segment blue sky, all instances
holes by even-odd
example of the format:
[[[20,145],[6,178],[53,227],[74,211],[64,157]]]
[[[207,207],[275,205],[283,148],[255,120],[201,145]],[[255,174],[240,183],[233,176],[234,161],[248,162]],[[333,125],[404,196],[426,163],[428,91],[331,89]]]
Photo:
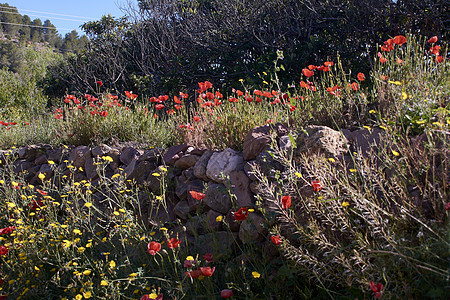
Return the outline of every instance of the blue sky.
[[[81,34],[82,32],[79,26],[86,22],[98,20],[104,15],[112,14],[112,16],[119,17],[125,15],[119,8],[127,5],[128,0],[79,0],[75,1],[69,0],[4,0],[0,3],[7,3],[11,6],[17,7],[22,15],[27,14],[32,20],[39,18],[43,22],[48,19],[57,28],[59,33],[63,35],[74,29]],[[129,1],[135,4],[136,0]]]

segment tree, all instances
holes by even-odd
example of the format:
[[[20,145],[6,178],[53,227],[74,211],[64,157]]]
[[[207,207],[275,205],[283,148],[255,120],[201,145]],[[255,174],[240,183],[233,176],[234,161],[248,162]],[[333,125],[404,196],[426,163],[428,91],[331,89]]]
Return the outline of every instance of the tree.
[[[34,19],[33,22],[33,26],[37,26],[31,28],[31,41],[35,42],[39,42],[43,41],[43,30],[42,25],[43,27],[42,21],[39,19]]]

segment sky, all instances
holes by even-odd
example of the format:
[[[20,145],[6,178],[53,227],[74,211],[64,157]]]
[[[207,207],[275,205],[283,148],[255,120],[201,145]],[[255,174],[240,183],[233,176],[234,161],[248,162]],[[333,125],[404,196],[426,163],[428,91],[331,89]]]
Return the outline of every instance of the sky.
[[[137,0],[63,0],[0,0],[0,3],[7,3],[11,6],[15,6],[22,15],[28,15],[32,21],[38,17],[43,22],[48,19],[57,29],[60,34],[64,36],[67,33],[74,30],[81,34],[83,33],[80,27],[85,22],[98,20],[104,15],[110,14],[115,17],[119,17],[124,15],[120,8],[127,5],[127,2],[129,1],[135,4]]]

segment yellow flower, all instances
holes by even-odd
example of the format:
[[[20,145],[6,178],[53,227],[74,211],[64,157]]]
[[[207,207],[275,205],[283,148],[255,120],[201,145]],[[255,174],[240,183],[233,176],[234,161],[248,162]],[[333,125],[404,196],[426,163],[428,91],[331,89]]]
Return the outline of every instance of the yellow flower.
[[[81,294],[77,294],[75,297],[76,300],[82,300],[83,296]]]
[[[150,299],[155,299],[159,296],[155,293],[152,293],[148,295]]]
[[[120,214],[118,211],[114,211],[113,214],[117,216],[121,215]]]
[[[403,100],[406,100],[408,98],[408,94],[406,92],[402,92],[402,96]]]
[[[264,80],[263,83],[267,85],[268,85],[268,82]]]
[[[255,209],[252,208],[248,209],[248,212],[254,212],[254,210]]]
[[[191,261],[195,259],[191,256],[187,256],[186,259],[187,261]]]
[[[88,248],[92,247],[92,243],[90,242],[86,244],[86,248]]]
[[[49,159],[48,164],[53,165],[55,164],[55,162],[51,160],[50,161]]]
[[[83,252],[87,249],[84,247],[80,247],[76,250],[78,250],[78,252],[82,253]]]
[[[134,279],[136,277],[137,277],[138,274],[136,273],[131,273],[129,276],[129,278]]]
[[[376,112],[376,111],[372,109],[373,110],[369,110],[370,115],[371,114],[375,114]]]
[[[221,222],[223,220],[223,216],[221,215],[220,215],[216,217],[216,222]]]
[[[109,264],[110,268],[112,268],[112,269],[116,267],[116,264],[114,260],[112,260],[112,262],[111,260]]]
[[[299,172],[295,172],[294,175],[299,178],[303,177],[301,176],[303,175]]]
[[[163,231],[168,231],[168,229],[164,227],[161,227],[160,230]]]
[[[416,121],[416,124],[420,124],[418,125],[423,124],[427,122],[423,120],[418,120],[420,121]]]
[[[259,275],[261,274],[255,271],[253,271],[252,274],[253,277],[256,278],[260,278],[261,275]]]
[[[396,85],[401,85],[401,82],[399,81],[393,81],[389,80],[388,82],[393,84]]]
[[[118,177],[121,175],[119,174],[114,174],[111,178],[113,179]]]
[[[113,161],[112,157],[108,156],[102,156],[102,158],[104,161],[113,162]]]
[[[72,242],[68,240],[63,240],[63,248],[67,248],[71,246],[72,244]]]
[[[350,169],[348,170],[352,173],[356,172],[356,169]]]
[[[152,173],[152,176],[158,177],[161,176],[160,174],[155,172],[156,173]]]
[[[382,129],[387,130],[387,128],[386,127],[381,125],[382,126],[378,126]]]
[[[152,236],[156,234],[156,232],[152,231],[152,233],[151,231],[149,235]]]
[[[45,178],[45,175],[43,173],[39,173],[38,178],[42,180],[46,179]]]
[[[79,167],[79,171],[82,172],[83,172],[83,168],[81,167]]]
[[[162,167],[159,167],[160,170],[164,172],[167,172],[167,169],[166,168],[161,166]]]
[[[334,163],[335,161],[335,159],[333,158],[328,158],[328,161],[331,161],[329,162]]]
[[[400,153],[394,150],[392,150],[392,154],[395,156],[399,156],[400,154]]]
[[[349,202],[345,201],[343,203],[342,201],[342,206],[345,207],[349,206]]]
[[[37,271],[41,270],[36,266],[34,266],[34,269]]]
[[[80,230],[78,229],[74,229],[73,232],[74,234],[78,234],[81,235],[82,234]]]
[[[122,207],[121,209],[120,207],[119,212],[125,213],[126,212]]]
[[[88,299],[91,298],[92,294],[90,291],[88,291],[84,293],[84,298]]]
[[[89,208],[94,205],[90,202],[87,202],[84,204],[84,206]]]
[[[107,286],[108,285],[108,281],[104,280],[103,279],[100,283],[101,286]]]
[[[0,180],[0,184],[4,184],[5,183],[4,180]]]
[[[7,202],[7,206],[10,208],[14,208],[16,205],[15,204],[11,202]]]
[[[83,270],[83,275],[87,275],[86,276],[91,274],[92,271],[90,270],[85,270],[84,272]]]

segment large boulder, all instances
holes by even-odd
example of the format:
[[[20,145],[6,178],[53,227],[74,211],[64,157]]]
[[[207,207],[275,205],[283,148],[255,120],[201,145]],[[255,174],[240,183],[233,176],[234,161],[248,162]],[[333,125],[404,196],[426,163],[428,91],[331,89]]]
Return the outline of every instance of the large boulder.
[[[207,177],[212,180],[219,183],[223,183],[233,170],[239,170],[243,168],[244,161],[241,153],[235,151],[229,148],[228,148],[221,152],[214,152],[208,162],[206,173]]]
[[[209,182],[203,201],[207,206],[214,210],[223,214],[226,214],[230,210],[232,206],[230,194],[229,195],[228,190],[225,185],[212,182]]]
[[[205,181],[209,181],[209,179],[206,174],[207,167],[209,160],[214,152],[210,150],[206,150],[200,158],[196,163],[193,168],[194,175],[198,178],[203,180]]]
[[[123,164],[128,165],[133,161],[138,160],[140,156],[142,153],[143,152],[132,147],[125,147],[122,151],[120,155],[120,160]]]
[[[276,124],[270,124],[263,126],[258,127],[251,129],[244,139],[243,152],[243,159],[248,160],[255,159],[262,151],[267,150],[270,146],[272,142],[272,138],[278,139],[281,136],[285,135],[289,130],[283,125],[278,123]]]
[[[239,237],[241,241],[245,244],[253,243],[254,242],[259,241],[261,242],[265,240],[268,231],[267,228],[267,223],[264,217],[256,213],[250,213],[246,219],[242,222],[239,231]]]
[[[182,156],[175,162],[174,166],[177,168],[185,170],[195,165],[199,159],[200,157],[201,156],[190,154],[186,154]]]
[[[240,170],[234,170],[229,174],[230,181],[225,183],[230,192],[236,196],[236,203],[238,207],[251,206],[254,202],[254,197],[250,189],[250,185],[251,181],[244,171]]]
[[[342,155],[348,152],[348,143],[346,139],[341,132],[337,131],[325,126],[319,126],[314,125],[310,126],[307,126],[304,131],[299,132],[296,141],[297,147],[294,152],[294,156],[298,156],[303,153],[314,154],[322,154],[328,157],[337,157]]]

